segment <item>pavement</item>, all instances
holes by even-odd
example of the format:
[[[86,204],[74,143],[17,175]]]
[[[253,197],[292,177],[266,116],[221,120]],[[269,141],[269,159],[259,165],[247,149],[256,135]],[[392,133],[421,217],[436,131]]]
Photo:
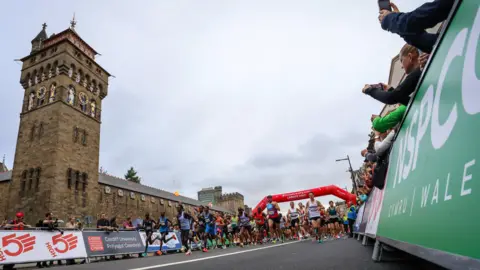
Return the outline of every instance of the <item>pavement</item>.
[[[384,256],[392,258],[384,262],[374,262],[371,258],[373,247],[369,246],[362,246],[360,242],[354,239],[340,239],[320,244],[308,241],[293,241],[280,244],[271,244],[241,248],[237,247],[224,250],[218,249],[212,250],[207,253],[195,251],[189,257],[182,253],[172,254],[161,256],[153,256],[142,258],[135,258],[120,260],[97,262],[81,265],[55,267],[54,270],[80,270],[91,269],[114,270],[144,270],[157,269],[182,270],[193,269],[197,270],[216,269],[237,270],[268,269],[285,269],[292,270],[296,269],[309,270],[327,269],[350,270],[364,269],[379,270],[411,270],[420,269],[425,270],[444,269],[403,253]]]

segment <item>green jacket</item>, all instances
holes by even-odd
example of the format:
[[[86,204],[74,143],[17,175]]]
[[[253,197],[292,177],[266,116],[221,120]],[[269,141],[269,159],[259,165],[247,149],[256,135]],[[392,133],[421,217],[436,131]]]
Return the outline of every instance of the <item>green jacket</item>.
[[[404,115],[406,110],[406,106],[404,105],[400,105],[400,106],[389,114],[383,117],[376,117],[373,121],[373,128],[379,132],[384,133],[382,132],[386,132],[389,129],[395,127],[402,119],[403,115]]]

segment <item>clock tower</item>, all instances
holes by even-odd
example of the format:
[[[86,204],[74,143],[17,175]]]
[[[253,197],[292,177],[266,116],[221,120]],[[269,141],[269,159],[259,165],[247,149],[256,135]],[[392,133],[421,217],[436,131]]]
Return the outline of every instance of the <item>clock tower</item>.
[[[8,216],[12,218],[17,211],[24,211],[27,222],[32,225],[44,216],[47,211],[57,216],[64,217],[71,215],[79,217],[95,212],[96,204],[94,198],[98,197],[99,150],[102,101],[108,94],[108,80],[111,75],[95,61],[96,51],[79,36],[75,29],[76,22],[72,21],[70,27],[58,34],[47,36],[46,30],[47,25],[43,24],[42,29],[32,41],[31,52],[20,60],[23,62],[20,80],[24,93],[24,98],[21,106],[20,121],[11,183],[9,189],[8,208]]]

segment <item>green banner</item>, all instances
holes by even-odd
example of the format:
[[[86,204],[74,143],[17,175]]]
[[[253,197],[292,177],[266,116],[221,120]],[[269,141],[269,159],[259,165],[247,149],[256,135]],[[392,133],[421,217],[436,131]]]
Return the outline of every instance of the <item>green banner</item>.
[[[480,235],[478,231],[480,220],[480,180],[480,148],[480,0],[463,0],[458,9],[429,67],[416,97],[392,149],[385,193],[377,235],[395,240],[464,256],[480,259]]]

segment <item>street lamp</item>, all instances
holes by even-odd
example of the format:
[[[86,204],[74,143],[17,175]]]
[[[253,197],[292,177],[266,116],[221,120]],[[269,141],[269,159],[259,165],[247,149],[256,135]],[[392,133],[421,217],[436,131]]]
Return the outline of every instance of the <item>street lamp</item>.
[[[351,177],[353,186],[353,190],[356,195],[357,188],[354,175],[353,170],[349,156],[347,154],[347,157],[342,159],[337,159],[336,162],[344,161],[348,161],[349,165],[349,170],[351,174]]]

